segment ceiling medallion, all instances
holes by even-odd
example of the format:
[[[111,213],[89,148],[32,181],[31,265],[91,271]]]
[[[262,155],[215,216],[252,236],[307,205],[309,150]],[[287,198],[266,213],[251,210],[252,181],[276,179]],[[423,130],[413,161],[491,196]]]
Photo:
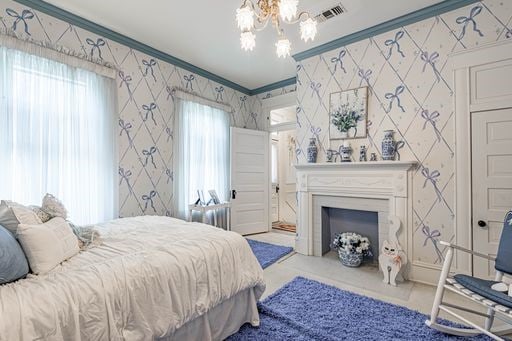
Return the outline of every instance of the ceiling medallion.
[[[283,58],[290,56],[291,47],[291,43],[284,35],[284,31],[281,27],[281,22],[288,24],[294,24],[300,22],[301,39],[306,42],[314,40],[317,32],[317,23],[308,12],[302,12],[298,13],[298,0],[258,0],[256,5],[250,0],[244,0],[241,7],[236,12],[236,20],[241,31],[240,41],[242,49],[246,51],[252,51],[256,44],[254,32],[264,30],[270,21],[277,31],[279,39],[275,45],[278,57]]]

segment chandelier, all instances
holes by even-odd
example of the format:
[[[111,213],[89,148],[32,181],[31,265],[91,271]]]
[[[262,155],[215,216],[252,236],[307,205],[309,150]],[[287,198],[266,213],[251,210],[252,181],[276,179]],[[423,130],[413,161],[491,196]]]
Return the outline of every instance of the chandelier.
[[[289,40],[284,36],[284,31],[281,27],[281,22],[288,24],[294,24],[300,22],[301,39],[306,42],[315,38],[317,31],[317,22],[306,12],[302,12],[298,13],[298,0],[258,0],[256,5],[250,0],[244,0],[241,7],[236,12],[236,19],[241,32],[240,41],[242,49],[246,51],[252,51],[256,44],[254,32],[264,30],[270,21],[278,33],[278,40],[275,45],[278,57],[283,58],[290,56],[291,44]]]

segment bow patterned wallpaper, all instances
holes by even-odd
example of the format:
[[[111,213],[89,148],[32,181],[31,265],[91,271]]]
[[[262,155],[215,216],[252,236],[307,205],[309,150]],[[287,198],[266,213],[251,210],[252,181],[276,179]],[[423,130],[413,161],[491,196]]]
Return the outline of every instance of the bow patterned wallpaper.
[[[413,203],[414,254],[409,256],[415,261],[437,264],[442,262],[444,249],[438,243],[440,239],[449,241],[454,239],[454,184],[454,116],[452,74],[448,60],[450,54],[479,45],[512,38],[512,1],[486,0],[367,39],[349,45],[299,62],[297,66],[297,93],[299,105],[297,109],[297,157],[299,163],[305,163],[309,138],[317,137],[319,146],[319,162],[325,161],[325,152],[330,146],[328,133],[329,115],[329,94],[341,90],[365,86],[369,87],[368,134],[367,139],[349,140],[355,152],[353,156],[357,159],[360,145],[369,146],[368,157],[372,151],[380,155],[380,145],[385,129],[395,129],[395,139],[405,141],[405,146],[400,152],[402,160],[416,160],[420,165],[414,176]],[[338,149],[340,141],[333,141],[330,148]]]
[[[230,104],[235,111],[231,116],[231,126],[253,129],[263,129],[266,125],[265,119],[258,114],[261,109],[261,99],[290,90],[280,89],[260,96],[249,96],[180,68],[99,36],[63,21],[31,9],[9,0],[0,0],[0,30],[14,30],[20,38],[29,38],[68,48],[79,53],[84,53],[112,64],[117,68],[118,101],[119,189],[119,216],[132,216],[144,214],[172,215],[173,185],[173,131],[174,107],[173,98],[170,94],[172,87],[177,86],[214,100]]]

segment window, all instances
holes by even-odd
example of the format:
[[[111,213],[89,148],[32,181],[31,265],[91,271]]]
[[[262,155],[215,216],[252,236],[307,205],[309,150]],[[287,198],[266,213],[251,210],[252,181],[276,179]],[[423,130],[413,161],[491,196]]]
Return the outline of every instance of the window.
[[[5,47],[0,48],[0,197],[25,204],[40,204],[43,197],[48,191],[62,200],[69,212],[69,219],[78,224],[96,223],[114,218],[116,200],[115,181],[116,159],[114,121],[116,95],[114,80],[88,71],[38,56]]]
[[[175,214],[184,219],[187,215],[188,205],[197,201],[197,190],[203,190],[206,198],[210,197],[207,190],[216,190],[221,201],[228,199],[230,166],[229,159],[229,139],[230,133],[229,129],[230,123],[229,116],[225,111],[188,100],[178,99],[176,123],[177,131],[174,162],[175,176]]]

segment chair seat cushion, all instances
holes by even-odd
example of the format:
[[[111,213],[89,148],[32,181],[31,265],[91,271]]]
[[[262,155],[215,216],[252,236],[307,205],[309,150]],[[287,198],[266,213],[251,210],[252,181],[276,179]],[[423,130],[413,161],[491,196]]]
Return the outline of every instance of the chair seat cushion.
[[[472,291],[496,303],[507,307],[512,309],[512,297],[507,294],[491,289],[491,286],[499,282],[486,280],[466,275],[459,274],[454,276],[454,278],[459,284]]]

